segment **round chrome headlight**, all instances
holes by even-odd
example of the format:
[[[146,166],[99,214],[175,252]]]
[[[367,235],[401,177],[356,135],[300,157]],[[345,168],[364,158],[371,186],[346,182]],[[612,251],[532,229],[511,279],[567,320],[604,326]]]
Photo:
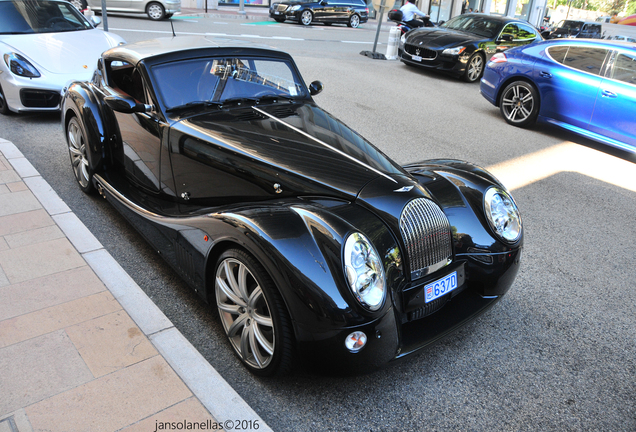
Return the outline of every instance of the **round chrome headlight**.
[[[505,190],[495,187],[490,187],[486,192],[484,196],[484,211],[491,226],[495,233],[505,241],[512,243],[516,242],[521,237],[522,224],[518,209],[513,199]]]
[[[386,286],[384,268],[381,260],[377,252],[371,243],[363,234],[355,232],[349,235],[346,240],[344,248],[344,263],[346,278],[350,288],[356,298],[363,306],[372,311],[378,311],[382,306],[386,296]]]

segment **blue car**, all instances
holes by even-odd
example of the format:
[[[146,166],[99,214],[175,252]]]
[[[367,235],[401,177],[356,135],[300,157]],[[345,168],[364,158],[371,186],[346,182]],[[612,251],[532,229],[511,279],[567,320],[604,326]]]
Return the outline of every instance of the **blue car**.
[[[499,109],[508,124],[527,128],[537,121],[553,124],[594,140],[632,152],[636,152],[636,44],[615,41],[569,39],[544,41],[495,54],[488,63],[480,85],[481,94]]]

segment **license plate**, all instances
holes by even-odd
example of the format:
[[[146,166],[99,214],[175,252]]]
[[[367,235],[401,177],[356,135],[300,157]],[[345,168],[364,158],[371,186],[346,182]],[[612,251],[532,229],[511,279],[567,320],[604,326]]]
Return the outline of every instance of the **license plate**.
[[[279,15],[282,13],[278,11],[275,11],[274,13],[275,15]]]
[[[422,57],[420,56],[413,55],[412,58],[412,60],[416,61],[420,61],[420,62],[422,61]]]
[[[425,291],[425,303],[428,303],[444,295],[458,287],[457,280],[457,273],[456,271],[444,277],[426,285],[424,289]]]

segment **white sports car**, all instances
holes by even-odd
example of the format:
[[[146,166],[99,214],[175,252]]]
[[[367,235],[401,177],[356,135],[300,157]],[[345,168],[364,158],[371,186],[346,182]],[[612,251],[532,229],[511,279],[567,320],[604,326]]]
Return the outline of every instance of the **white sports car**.
[[[60,109],[60,100],[69,82],[76,80],[90,80],[102,52],[125,42],[122,37],[95,28],[102,21],[94,16],[89,22],[71,3],[60,0],[0,0],[0,113],[35,111],[56,111]]]

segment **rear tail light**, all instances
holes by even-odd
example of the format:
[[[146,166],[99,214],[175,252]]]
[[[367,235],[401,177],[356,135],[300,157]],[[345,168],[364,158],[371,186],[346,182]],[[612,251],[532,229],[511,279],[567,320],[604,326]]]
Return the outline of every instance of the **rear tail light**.
[[[497,63],[502,63],[507,61],[507,59],[504,53],[497,53],[490,58],[490,62]]]

